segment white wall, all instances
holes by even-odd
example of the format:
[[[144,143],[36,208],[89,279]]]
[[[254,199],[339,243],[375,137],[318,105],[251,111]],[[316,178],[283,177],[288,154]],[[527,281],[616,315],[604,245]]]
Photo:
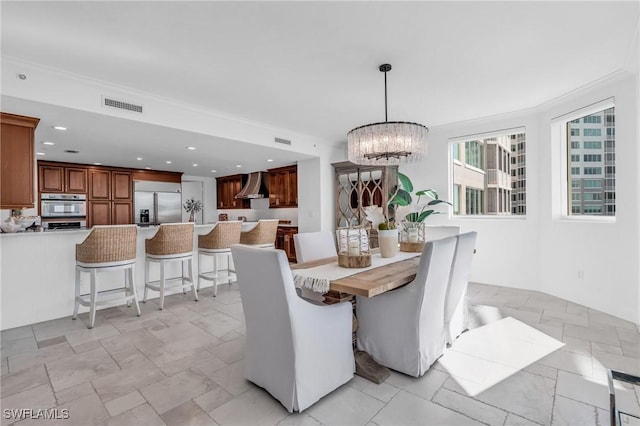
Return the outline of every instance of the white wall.
[[[461,226],[463,231],[476,230],[479,234],[471,281],[542,291],[640,324],[640,301],[638,260],[640,255],[640,220],[638,164],[640,160],[638,126],[638,81],[636,76],[621,73],[532,110],[436,128],[431,130],[429,154],[421,163],[401,167],[401,171],[411,177],[417,189],[433,188],[451,199],[448,139],[472,134],[524,126],[526,130],[527,156],[527,216],[523,218],[464,218],[441,215],[428,219],[431,224],[448,223]],[[560,219],[558,196],[561,185],[560,168],[565,166],[558,159],[558,142],[552,138],[551,119],[614,96],[616,107],[616,192],[617,214],[614,222]],[[578,271],[583,271],[583,278],[579,279]]]

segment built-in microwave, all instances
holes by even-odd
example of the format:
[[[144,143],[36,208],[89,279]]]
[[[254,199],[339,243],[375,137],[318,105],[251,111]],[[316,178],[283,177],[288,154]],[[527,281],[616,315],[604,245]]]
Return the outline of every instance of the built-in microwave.
[[[82,194],[41,194],[40,209],[41,207],[41,215],[43,219],[48,218],[77,217],[86,217],[86,195]]]

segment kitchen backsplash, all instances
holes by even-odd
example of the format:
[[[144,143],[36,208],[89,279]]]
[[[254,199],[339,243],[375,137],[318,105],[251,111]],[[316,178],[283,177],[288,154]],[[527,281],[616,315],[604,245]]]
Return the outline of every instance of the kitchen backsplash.
[[[226,213],[228,216],[228,220],[237,220],[240,215],[246,217],[246,221],[256,221],[262,219],[275,219],[290,220],[292,225],[298,225],[298,208],[279,208],[277,209],[218,209],[218,214]]]

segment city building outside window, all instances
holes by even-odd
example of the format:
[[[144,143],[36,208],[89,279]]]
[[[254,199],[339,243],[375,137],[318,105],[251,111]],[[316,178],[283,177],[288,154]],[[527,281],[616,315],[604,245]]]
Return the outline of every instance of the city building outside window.
[[[519,216],[526,215],[526,141],[524,127],[507,131],[495,132],[461,138],[454,138],[451,143],[452,173],[453,214],[461,216],[483,215],[508,216]]]
[[[567,192],[567,214],[575,216],[615,216],[615,107],[609,107],[566,122],[567,154],[568,161],[567,168],[570,181],[570,187]]]

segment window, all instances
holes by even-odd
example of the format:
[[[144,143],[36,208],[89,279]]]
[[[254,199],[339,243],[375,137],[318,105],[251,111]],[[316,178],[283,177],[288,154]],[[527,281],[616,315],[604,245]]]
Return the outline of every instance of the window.
[[[460,159],[459,152],[459,148],[458,144],[453,144],[452,149],[452,158],[459,161]]]
[[[465,143],[465,163],[473,167],[484,170],[484,146],[482,142],[478,141],[470,141]]]
[[[453,213],[456,215],[460,214],[460,189],[461,189],[460,185],[455,185],[454,183],[453,190],[453,198],[452,202],[453,206]]]
[[[466,190],[465,195],[466,215],[477,215],[484,214],[484,191],[480,189],[467,187]]]
[[[583,182],[584,188],[602,188],[602,180],[600,179],[584,179]],[[573,181],[572,184],[573,186]]]
[[[584,193],[584,198],[583,196],[584,201],[602,201],[602,195],[604,195],[600,192],[595,193],[589,192],[588,193]]]
[[[584,174],[587,175],[597,175],[602,174],[602,168],[600,167],[585,167],[584,170]]]
[[[452,153],[457,152],[459,157],[452,156],[452,179],[454,215],[496,215],[505,216],[526,214],[526,140],[524,128],[510,130],[458,138],[453,141]]]
[[[611,107],[575,118],[566,121],[567,156],[569,160],[567,166],[567,183],[571,185],[567,192],[567,210],[569,215],[600,215],[615,216],[615,108]],[[602,140],[585,139],[595,137],[600,137],[605,133],[604,148]],[[585,151],[577,155],[574,150],[578,149],[582,146]],[[579,167],[585,163],[589,167]]]
[[[584,144],[584,149],[602,149],[602,142],[600,141],[585,141]]]

